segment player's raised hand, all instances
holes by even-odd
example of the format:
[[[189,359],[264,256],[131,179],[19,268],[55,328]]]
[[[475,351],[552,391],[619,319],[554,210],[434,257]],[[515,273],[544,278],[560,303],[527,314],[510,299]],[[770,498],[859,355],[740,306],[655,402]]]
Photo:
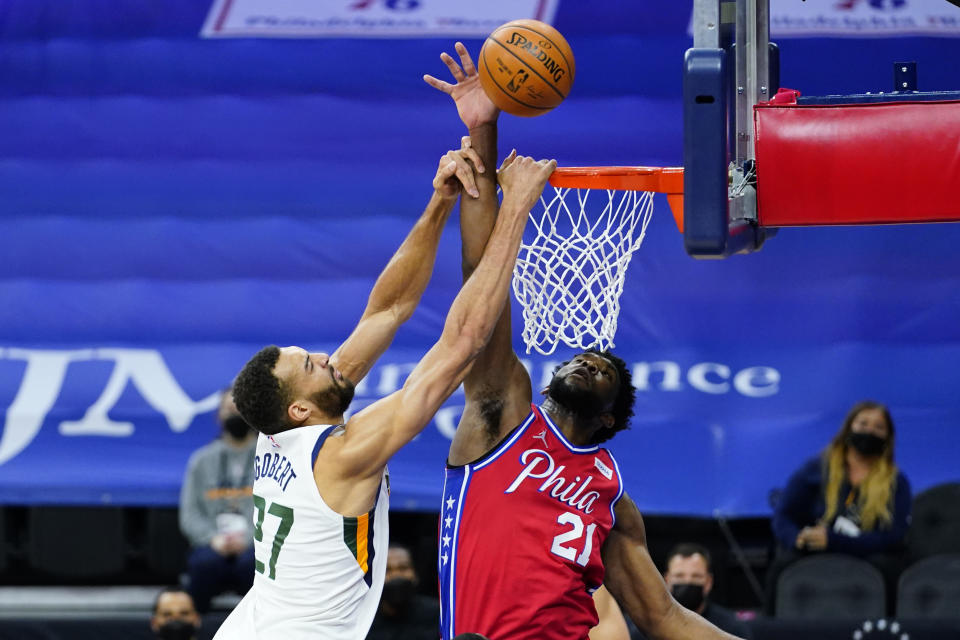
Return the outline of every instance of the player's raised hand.
[[[429,85],[451,96],[454,100],[460,117],[469,130],[484,124],[495,122],[500,111],[487,96],[481,85],[477,70],[466,48],[461,42],[456,42],[455,48],[460,60],[460,65],[447,52],[441,53],[441,59],[451,72],[457,84],[450,84],[427,74],[422,77]]]
[[[461,141],[461,149],[449,151],[441,157],[437,173],[433,181],[433,187],[440,196],[446,199],[456,198],[462,189],[474,198],[479,197],[479,192],[476,185],[475,172],[483,173],[485,169],[479,156],[471,146],[469,136],[464,136]]]
[[[555,160],[538,160],[525,156],[518,156],[512,151],[501,167],[498,173],[498,180],[503,192],[503,201],[501,212],[509,206],[518,208],[525,214],[535,205],[540,196],[547,181],[557,165]]]

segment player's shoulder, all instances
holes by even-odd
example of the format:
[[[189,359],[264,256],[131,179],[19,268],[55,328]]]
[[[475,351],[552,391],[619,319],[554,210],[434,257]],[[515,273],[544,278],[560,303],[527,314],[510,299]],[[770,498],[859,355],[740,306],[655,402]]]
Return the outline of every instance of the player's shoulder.
[[[600,446],[597,452],[601,454],[605,457],[613,464],[618,475],[620,475],[619,461],[613,450],[608,447]]]
[[[618,480],[622,477],[617,459],[609,449],[601,446],[593,453],[594,457],[594,463],[603,476],[609,480],[614,479]]]
[[[645,543],[646,539],[645,528],[640,510],[629,494],[624,490],[613,506],[615,517],[614,529],[620,533],[639,542]]]

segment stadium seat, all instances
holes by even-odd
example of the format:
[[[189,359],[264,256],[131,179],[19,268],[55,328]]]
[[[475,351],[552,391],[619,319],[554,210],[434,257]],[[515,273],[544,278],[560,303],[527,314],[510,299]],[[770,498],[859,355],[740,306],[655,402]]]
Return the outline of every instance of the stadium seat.
[[[107,578],[121,573],[125,567],[126,557],[124,514],[120,508],[60,507],[31,507],[28,514],[27,560],[34,570],[53,577],[64,579],[86,579]]]
[[[960,619],[960,554],[942,554],[929,557],[909,567],[902,575],[899,582],[897,605],[897,616],[901,618],[913,618]]]
[[[189,545],[179,529],[178,512],[176,508],[152,508],[147,511],[145,550],[145,558],[148,569],[168,583],[178,583],[180,574],[186,569],[186,560],[189,550]]]
[[[885,590],[883,577],[880,571],[865,561],[854,557],[836,554],[822,554],[801,559],[787,567],[780,576],[777,585],[775,617],[789,619],[813,619],[824,620],[833,619],[883,617],[885,610]]]
[[[915,561],[937,554],[952,553],[960,553],[960,483],[945,483],[925,490],[914,498],[912,509],[912,521],[907,537],[907,546],[908,556]]]

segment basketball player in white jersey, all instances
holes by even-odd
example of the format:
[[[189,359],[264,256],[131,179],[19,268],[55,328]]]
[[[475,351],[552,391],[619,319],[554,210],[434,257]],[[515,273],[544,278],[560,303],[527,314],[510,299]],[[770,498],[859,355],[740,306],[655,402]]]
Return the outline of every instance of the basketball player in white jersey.
[[[451,305],[441,336],[408,377],[402,388],[343,421],[354,387],[388,346],[401,321],[410,316],[427,282],[443,224],[461,190],[476,190],[472,163],[479,159],[472,151],[463,149],[445,155],[435,179],[431,204],[375,284],[367,309],[351,336],[333,354],[311,353],[299,347],[268,347],[255,354],[233,384],[236,403],[245,420],[259,431],[254,485],[256,574],[253,587],[219,629],[215,640],[358,640],[365,636],[376,611],[383,584],[387,553],[388,459],[418,434],[461,382],[489,338],[504,304],[525,221],[557,163],[510,156],[498,173],[504,196],[500,216],[478,267]],[[336,313],[336,301],[331,300],[330,313]]]

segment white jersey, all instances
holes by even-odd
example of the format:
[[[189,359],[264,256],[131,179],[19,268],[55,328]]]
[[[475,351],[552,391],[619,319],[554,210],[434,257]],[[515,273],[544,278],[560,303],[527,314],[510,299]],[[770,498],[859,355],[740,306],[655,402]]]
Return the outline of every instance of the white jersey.
[[[375,505],[369,513],[356,517],[343,517],[325,504],[318,491],[313,474],[314,463],[325,440],[336,427],[327,424],[294,428],[272,436],[259,435],[255,459],[254,518],[256,569],[254,585],[216,633],[215,640],[358,640],[365,637],[377,610],[385,576],[388,540],[388,507],[389,477],[385,469]]]

